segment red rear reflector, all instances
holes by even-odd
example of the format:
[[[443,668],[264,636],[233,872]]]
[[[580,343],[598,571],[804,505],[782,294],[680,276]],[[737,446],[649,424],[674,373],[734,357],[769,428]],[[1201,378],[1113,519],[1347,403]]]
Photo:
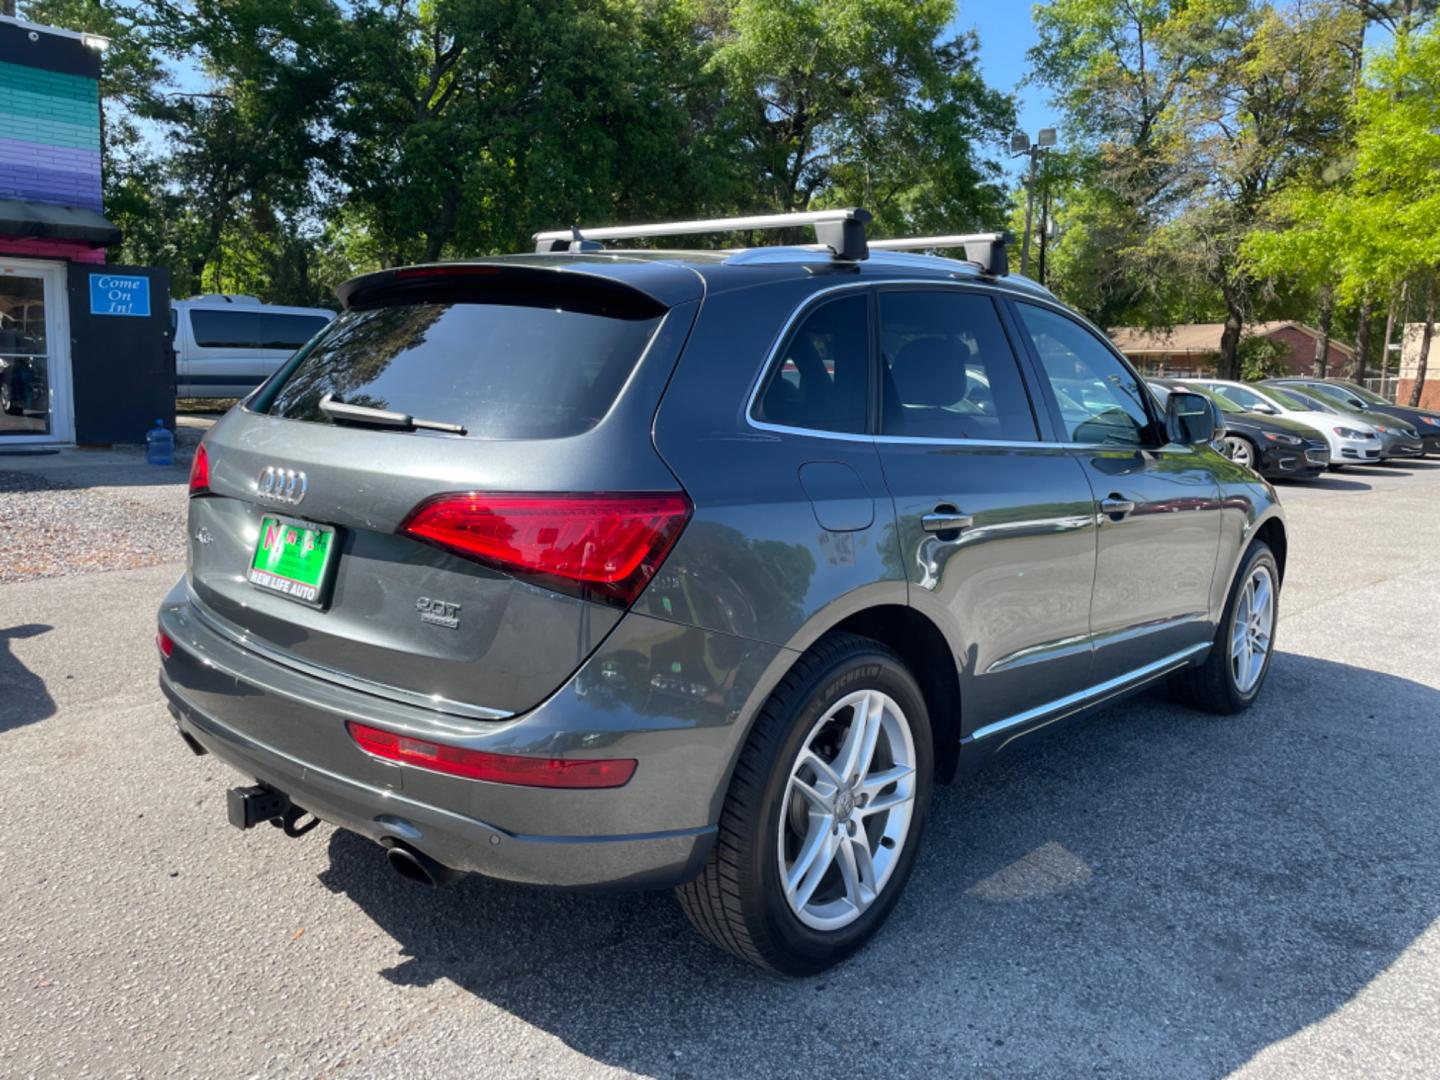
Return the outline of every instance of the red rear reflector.
[[[209,489],[209,470],[208,453],[202,440],[196,451],[191,467],[189,479],[189,495],[193,496],[208,493]]]
[[[162,629],[157,629],[156,638],[156,644],[159,651],[163,658],[168,660],[173,655],[174,647],[173,639]]]
[[[479,561],[537,579],[548,586],[589,598],[628,605],[634,602],[673,547],[690,515],[690,503],[682,494],[500,495],[467,493],[438,496],[416,507],[400,531]]]
[[[635,759],[554,759],[490,753],[446,745],[402,735],[353,722],[346,722],[349,733],[362,749],[375,756],[465,778],[507,784],[537,787],[577,789],[615,788],[625,785],[633,774],[637,763]]]

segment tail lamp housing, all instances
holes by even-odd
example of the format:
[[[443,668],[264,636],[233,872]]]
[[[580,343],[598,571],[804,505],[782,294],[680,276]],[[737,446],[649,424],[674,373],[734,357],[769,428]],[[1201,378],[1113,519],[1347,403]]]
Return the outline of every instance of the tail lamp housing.
[[[467,492],[439,495],[420,504],[402,524],[400,532],[440,548],[571,595],[627,607],[635,601],[668,555],[693,512],[689,500],[682,493],[498,494]]]
[[[209,493],[209,455],[203,440],[197,448],[191,466],[189,477],[189,496],[195,496]]]

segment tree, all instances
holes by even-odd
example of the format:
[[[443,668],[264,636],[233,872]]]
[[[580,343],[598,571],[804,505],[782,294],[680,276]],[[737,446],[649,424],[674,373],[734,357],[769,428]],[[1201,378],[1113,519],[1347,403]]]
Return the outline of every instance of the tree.
[[[1241,333],[1262,299],[1261,286],[1239,254],[1243,240],[1255,228],[1270,190],[1290,176],[1314,167],[1343,140],[1344,92],[1350,72],[1345,49],[1353,44],[1356,15],[1333,0],[1306,1],[1283,9],[1243,0],[1202,0],[1186,3],[1157,0],[1061,0],[1036,11],[1042,41],[1031,53],[1038,80],[1051,87],[1069,125],[1095,160],[1094,175],[1103,176],[1114,195],[1089,203],[1104,211],[1113,244],[1119,302],[1140,322],[1162,326],[1171,312],[1206,300],[1224,320],[1219,367],[1222,375],[1238,375]]]
[[[736,0],[704,8],[714,50],[709,69],[722,73],[743,156],[747,209],[802,210],[815,205],[863,205],[876,216],[876,231],[946,231],[999,223],[1004,217],[999,165],[976,151],[976,145],[997,144],[1014,128],[1014,101],[988,87],[978,73],[978,42],[973,34],[944,36],[955,12],[953,0]]]
[[[1440,173],[1440,27],[1397,36],[1392,49],[1376,54],[1351,105],[1354,147],[1345,170],[1335,178],[1300,177],[1277,194],[1271,205],[1272,230],[1256,233],[1247,246],[1247,258],[1259,272],[1294,275],[1319,264],[1331,268],[1341,300],[1364,302],[1365,297],[1397,293],[1402,282],[1411,281],[1411,290],[1433,297],[1432,283],[1440,271],[1440,192],[1435,180]],[[1428,348],[1423,349],[1411,402],[1419,403],[1428,366]]]

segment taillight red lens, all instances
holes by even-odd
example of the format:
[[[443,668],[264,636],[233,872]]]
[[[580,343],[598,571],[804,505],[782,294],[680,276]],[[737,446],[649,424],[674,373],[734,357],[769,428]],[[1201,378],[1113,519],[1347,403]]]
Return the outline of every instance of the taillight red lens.
[[[673,547],[690,515],[690,503],[682,494],[504,495],[465,493],[439,496],[419,505],[402,526],[400,531],[460,554],[578,595],[626,605],[633,603]]]
[[[554,759],[490,753],[446,745],[402,735],[349,721],[347,727],[352,737],[363,750],[375,756],[465,778],[505,784],[538,787],[576,789],[617,788],[629,782],[637,764],[634,759]]]
[[[173,655],[174,649],[174,643],[172,638],[162,629],[157,629],[156,638],[156,645],[162,657],[168,660]]]
[[[203,440],[198,447],[192,462],[189,479],[189,495],[193,496],[208,493],[209,489],[209,467],[208,454]]]

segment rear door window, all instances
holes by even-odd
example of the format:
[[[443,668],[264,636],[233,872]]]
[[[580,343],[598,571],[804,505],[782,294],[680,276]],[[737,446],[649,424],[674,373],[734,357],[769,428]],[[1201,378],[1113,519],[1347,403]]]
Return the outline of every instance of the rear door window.
[[[1032,441],[1038,436],[1033,410],[1015,357],[991,299],[981,294],[934,290],[880,292],[882,368],[882,432],[887,435],[942,439]]]
[[[232,310],[214,310],[190,309],[192,335],[196,346],[202,348],[219,348],[293,351],[308,341],[330,322],[324,316],[276,313],[238,309]]]
[[[553,296],[528,305],[512,295],[503,301],[401,303],[346,311],[255,406],[256,410],[295,420],[329,422],[318,405],[326,393],[345,403],[406,413],[415,417],[463,425],[472,437],[518,439],[558,438],[579,434],[594,427],[612,406],[662,319],[651,305],[642,312],[574,310]]]
[[[870,345],[867,294],[859,291],[821,304],[805,316],[776,357],[755,410],[756,419],[781,426],[845,433],[864,433],[866,426]]]

